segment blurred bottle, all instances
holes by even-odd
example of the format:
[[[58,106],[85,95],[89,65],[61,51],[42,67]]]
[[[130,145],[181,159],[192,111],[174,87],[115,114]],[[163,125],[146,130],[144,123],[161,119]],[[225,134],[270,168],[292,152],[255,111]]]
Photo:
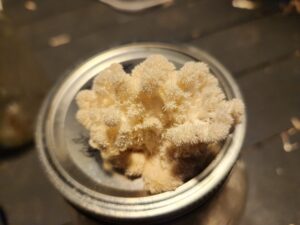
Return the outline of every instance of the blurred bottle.
[[[156,6],[163,5],[168,6],[172,4],[173,4],[174,0],[129,0],[99,0],[102,2],[114,8],[115,9],[127,12],[137,12],[152,8]]]
[[[35,60],[29,49],[21,40],[18,36],[16,30],[11,21],[7,18],[3,12],[0,12],[0,153],[4,151],[9,151],[14,148],[17,148],[32,141],[34,130],[34,125],[37,113],[41,102],[48,89],[49,84],[41,72],[37,62]]]

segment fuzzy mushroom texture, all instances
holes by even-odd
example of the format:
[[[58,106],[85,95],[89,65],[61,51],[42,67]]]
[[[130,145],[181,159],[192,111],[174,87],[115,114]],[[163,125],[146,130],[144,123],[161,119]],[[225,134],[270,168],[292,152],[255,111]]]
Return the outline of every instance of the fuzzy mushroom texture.
[[[90,133],[89,144],[94,148],[99,149],[105,169],[121,168],[126,176],[143,177],[145,189],[152,193],[157,193],[174,190],[186,180],[192,177],[207,165],[218,152],[223,142],[230,133],[235,125],[240,122],[244,113],[244,105],[240,99],[227,100],[225,94],[219,86],[218,81],[210,71],[208,66],[202,62],[188,62],[179,70],[162,55],[152,55],[133,69],[131,74],[127,74],[120,64],[113,64],[95,77],[91,90],[82,90],[77,94],[76,99],[79,109],[77,113],[77,119]]]

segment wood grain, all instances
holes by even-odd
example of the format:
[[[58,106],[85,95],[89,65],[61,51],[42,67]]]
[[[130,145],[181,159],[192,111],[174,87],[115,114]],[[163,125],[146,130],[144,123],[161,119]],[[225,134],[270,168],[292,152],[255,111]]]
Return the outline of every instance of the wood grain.
[[[123,13],[112,9],[105,5],[95,1],[87,6],[43,20],[37,21],[21,28],[19,32],[36,48],[41,49],[49,47],[48,43],[48,39],[58,34],[65,33],[71,36],[76,45],[78,38],[80,42],[88,42],[92,44],[96,44],[94,40],[100,36],[101,42],[105,43],[103,39],[107,42],[112,41],[126,42],[134,40],[143,40],[147,39],[171,41],[194,39],[213,31],[256,18],[262,16],[260,12],[251,12],[234,9],[229,2],[213,0],[198,0],[183,1],[178,0],[171,6],[164,8],[155,8],[144,13],[135,14]]]
[[[245,72],[250,68],[275,60],[279,57],[284,56],[293,52],[300,47],[300,17],[296,15],[285,15],[277,14],[275,15],[254,21],[219,32],[204,38],[201,38],[192,42],[192,44],[196,45],[206,50],[217,58],[237,76]]]
[[[279,135],[274,137],[261,145],[257,145],[247,149],[243,152],[242,157],[246,163],[248,174],[248,179],[249,189],[245,212],[241,220],[240,225],[262,225],[266,223],[274,225],[291,224],[299,224],[300,222],[300,197],[299,193],[300,177],[297,171],[299,171],[299,163],[300,153],[299,149],[290,153],[283,152],[282,145]]]
[[[40,37],[41,41],[30,41],[37,44],[32,47],[36,49],[38,57],[44,66],[46,71],[53,71],[50,76],[54,76],[54,80],[66,70],[81,61],[99,52],[121,44],[128,43],[146,41],[177,43],[185,43],[193,39],[199,39],[199,37],[213,33],[223,29],[263,17],[265,15],[258,12],[243,11],[232,8],[226,1],[208,0],[202,0],[200,1],[190,1],[186,4],[178,4],[159,11],[150,12],[133,20],[123,24],[117,24],[100,29],[93,32],[82,37],[78,36],[71,36],[71,42],[65,45],[60,46],[56,48],[46,48],[46,43],[40,44],[48,39],[43,36]]]
[[[300,89],[300,78],[299,74],[300,68],[300,58],[294,55],[280,62],[275,63],[261,70],[253,72],[237,80],[244,95],[248,117],[248,132],[247,132],[245,145],[248,146],[264,140],[292,126],[290,120],[292,116],[300,117],[300,100],[299,95]]]
[[[60,15],[73,10],[77,10],[90,4],[94,2],[93,0],[58,0],[56,1],[42,0],[41,1],[35,0],[32,1],[36,4],[36,10],[32,11],[25,8],[26,0],[3,0],[4,11],[14,23],[17,27],[25,26],[53,17]]]

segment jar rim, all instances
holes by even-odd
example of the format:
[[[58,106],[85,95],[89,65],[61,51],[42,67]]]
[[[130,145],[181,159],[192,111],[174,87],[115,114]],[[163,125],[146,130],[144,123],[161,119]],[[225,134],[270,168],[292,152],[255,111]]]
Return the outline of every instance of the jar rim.
[[[140,52],[144,51],[152,53],[156,49],[166,50],[170,53],[174,52],[175,56],[181,54],[199,61],[204,61],[210,65],[213,69],[228,98],[236,97],[242,99],[242,96],[238,86],[229,72],[215,59],[207,53],[194,47],[185,45],[173,45],[162,43],[139,43],[126,45],[109,50],[99,54],[89,59],[70,72],[66,78],[55,86],[44,102],[38,118],[36,130],[36,141],[40,160],[50,180],[63,196],[75,205],[87,211],[100,216],[122,220],[135,219],[150,219],[176,213],[199,201],[203,201],[205,197],[220,185],[232,168],[239,155],[245,134],[246,126],[246,117],[237,125],[225,144],[226,149],[222,151],[224,154],[218,154],[214,162],[198,175],[185,183],[174,191],[162,193],[157,195],[138,197],[127,197],[115,196],[98,193],[73,179],[64,168],[60,166],[62,162],[57,162],[57,158],[52,154],[56,144],[49,142],[49,130],[55,121],[55,111],[58,109],[56,105],[64,95],[63,94],[82,74],[100,62],[108,61],[108,59],[117,55],[122,56],[120,60],[127,54],[134,52],[137,56],[141,57]]]

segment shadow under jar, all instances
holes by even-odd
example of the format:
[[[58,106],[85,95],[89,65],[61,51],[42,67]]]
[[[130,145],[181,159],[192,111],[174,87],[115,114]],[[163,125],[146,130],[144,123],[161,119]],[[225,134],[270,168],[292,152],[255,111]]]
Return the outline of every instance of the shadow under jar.
[[[245,134],[246,123],[245,119],[235,127],[234,131],[228,136],[221,150],[209,165],[200,173],[173,191],[154,195],[150,195],[143,190],[143,183],[141,178],[132,180],[118,173],[108,174],[101,168],[101,159],[94,157],[88,145],[88,132],[77,122],[75,115],[78,109],[75,100],[76,94],[82,89],[90,88],[94,77],[101,71],[114,63],[121,63],[127,72],[150,55],[157,54],[163,55],[179,69],[186,61],[202,61],[208,64],[212,72],[216,77],[227,98],[242,98],[237,85],[228,71],[219,63],[205,52],[190,46],[178,46],[156,43],[141,43],[123,46],[101,53],[91,58],[74,69],[61,81],[54,87],[41,108],[36,131],[36,141],[40,159],[48,177],[63,196],[75,206],[93,216],[104,221],[111,221],[121,223],[126,222],[131,224],[135,222],[154,223],[168,220],[180,216],[190,209],[202,204],[220,187],[231,171],[239,155]]]

